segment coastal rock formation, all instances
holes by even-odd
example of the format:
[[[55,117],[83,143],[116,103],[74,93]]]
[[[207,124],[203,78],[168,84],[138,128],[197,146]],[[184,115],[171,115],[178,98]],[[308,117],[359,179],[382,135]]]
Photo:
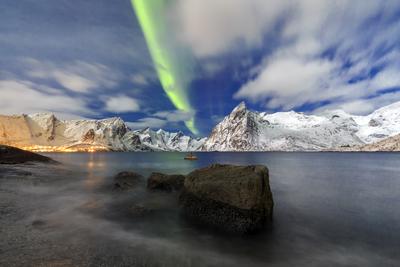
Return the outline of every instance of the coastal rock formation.
[[[180,203],[183,208],[184,214],[196,221],[215,228],[230,232],[239,233],[250,233],[261,229],[266,223],[272,219],[273,207],[273,199],[269,184],[269,176],[268,169],[264,166],[244,166],[222,165],[217,164],[206,168],[196,170],[185,177],[184,188],[180,197]]]
[[[153,172],[149,177],[147,181],[147,188],[151,190],[157,190],[170,192],[176,190],[176,191],[182,189],[182,188],[184,184],[185,176],[181,175],[170,175],[159,173]]]
[[[128,190],[132,189],[137,185],[138,185],[143,178],[143,176],[134,172],[128,172],[124,171],[117,174],[114,178],[114,189],[121,190]]]
[[[47,157],[38,154],[12,147],[3,145],[0,145],[0,164],[17,164],[29,162],[47,162],[45,163],[56,162],[51,159]]]

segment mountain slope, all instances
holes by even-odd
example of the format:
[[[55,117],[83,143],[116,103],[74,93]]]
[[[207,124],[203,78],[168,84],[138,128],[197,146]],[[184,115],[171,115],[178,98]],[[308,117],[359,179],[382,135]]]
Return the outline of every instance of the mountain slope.
[[[198,150],[205,140],[185,136],[181,133],[171,133],[160,130],[156,132],[149,129],[138,131],[131,131],[121,118],[113,118],[101,120],[76,120],[64,121],[57,119],[53,114],[45,113],[41,114],[15,116],[0,116],[0,143],[34,151],[107,151],[111,150],[116,151],[153,151],[157,150],[168,151],[187,151]]]
[[[365,145],[359,148],[360,151],[395,151],[399,152],[400,150],[400,134],[395,136],[387,138],[381,141],[371,144]]]
[[[259,116],[256,114],[249,111],[243,102],[233,110],[231,114],[224,118],[224,120],[215,127],[208,138],[203,147],[204,150],[209,151],[232,151],[242,150],[244,151],[253,150],[254,146],[258,144],[259,130],[259,126],[261,125]]]
[[[240,104],[214,128],[208,138],[197,139],[189,136],[185,136],[182,132],[172,133],[161,130],[155,131],[147,129],[131,131],[120,117],[100,120],[77,120],[63,121],[48,113],[16,116],[0,116],[0,143],[34,151],[201,151],[314,151],[337,150],[353,151],[364,150],[396,150],[398,138],[389,139],[400,133],[400,102],[381,108],[366,116],[355,116],[340,110],[328,111],[318,115],[308,115],[291,111],[270,114],[263,112],[250,111],[244,103]]]
[[[251,111],[246,108],[245,104],[241,103],[213,129],[202,149],[208,151],[311,151],[330,150],[345,147],[356,147],[375,142],[394,135],[400,133],[400,103],[396,103],[378,110],[367,116],[353,116],[343,111],[339,110],[326,112],[320,116],[293,112],[281,112],[270,114]]]

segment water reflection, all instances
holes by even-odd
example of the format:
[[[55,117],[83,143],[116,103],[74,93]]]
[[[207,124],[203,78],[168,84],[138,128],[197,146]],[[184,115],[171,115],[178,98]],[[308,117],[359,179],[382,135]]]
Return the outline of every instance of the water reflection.
[[[87,189],[92,189],[92,190],[98,187],[104,183],[104,181],[105,177],[101,175],[104,173],[107,168],[106,160],[105,159],[101,154],[97,155],[96,153],[89,153],[85,155],[88,157],[86,165],[86,171],[87,173],[85,181],[85,185]]]

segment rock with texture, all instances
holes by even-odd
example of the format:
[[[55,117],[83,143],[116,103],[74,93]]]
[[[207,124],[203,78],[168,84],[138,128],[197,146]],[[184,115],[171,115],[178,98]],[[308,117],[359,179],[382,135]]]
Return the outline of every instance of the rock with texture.
[[[47,157],[38,154],[12,147],[8,146],[0,145],[0,164],[17,164],[29,162],[44,162],[48,163],[52,162],[56,162]]]
[[[157,190],[170,192],[172,191],[176,191],[182,189],[184,183],[185,177],[186,176],[180,175],[170,175],[159,173],[152,173],[149,177],[147,183],[147,188],[151,190]]]
[[[115,176],[114,181],[114,188],[118,190],[128,190],[132,189],[142,181],[143,177],[143,176],[134,172],[120,172]]]
[[[206,168],[196,170],[186,176],[184,187],[180,197],[180,203],[183,208],[184,214],[196,221],[215,228],[230,232],[239,233],[250,233],[262,229],[266,222],[272,220],[273,206],[273,199],[269,184],[269,176],[268,169],[264,166],[244,166],[222,165],[217,164]]]
[[[362,151],[369,151],[373,152],[376,151],[395,152],[399,152],[400,150],[400,135],[395,135],[397,136],[390,137],[376,143],[370,144],[360,147],[361,152]]]

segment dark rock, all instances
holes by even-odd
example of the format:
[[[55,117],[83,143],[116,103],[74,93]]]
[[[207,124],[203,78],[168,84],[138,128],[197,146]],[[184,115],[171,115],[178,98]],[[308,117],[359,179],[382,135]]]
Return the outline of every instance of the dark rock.
[[[180,175],[170,175],[159,173],[152,173],[148,179],[147,182],[147,188],[151,190],[158,190],[170,192],[175,190],[179,190],[182,189],[184,183],[185,177],[186,176]]]
[[[31,152],[23,150],[13,147],[2,145],[0,145],[0,164],[19,164],[29,162],[38,162],[55,163],[55,161],[47,157]]]
[[[32,226],[36,228],[42,228],[46,226],[46,222],[43,220],[35,220],[32,222]]]
[[[82,142],[94,142],[95,138],[95,133],[94,129],[90,129],[90,131],[89,129],[87,133],[86,131],[86,133],[82,138]]]
[[[115,180],[114,187],[116,189],[122,190],[126,190],[133,189],[136,185],[140,183],[140,181],[144,178],[141,175],[134,172],[121,172],[117,174],[114,179]]]
[[[143,206],[137,205],[133,205],[128,208],[128,210],[130,215],[135,216],[144,216],[149,214],[153,211],[152,210]]]
[[[269,184],[269,178],[268,169],[264,166],[243,166],[221,165],[212,165],[212,166],[194,171],[186,177],[183,190],[180,196],[180,202],[185,215],[196,221],[215,228],[234,233],[250,233],[262,229],[267,222],[272,220],[273,206],[273,199]]]
[[[368,125],[372,127],[376,127],[381,126],[381,123],[378,121],[374,119],[371,119],[368,124]]]

